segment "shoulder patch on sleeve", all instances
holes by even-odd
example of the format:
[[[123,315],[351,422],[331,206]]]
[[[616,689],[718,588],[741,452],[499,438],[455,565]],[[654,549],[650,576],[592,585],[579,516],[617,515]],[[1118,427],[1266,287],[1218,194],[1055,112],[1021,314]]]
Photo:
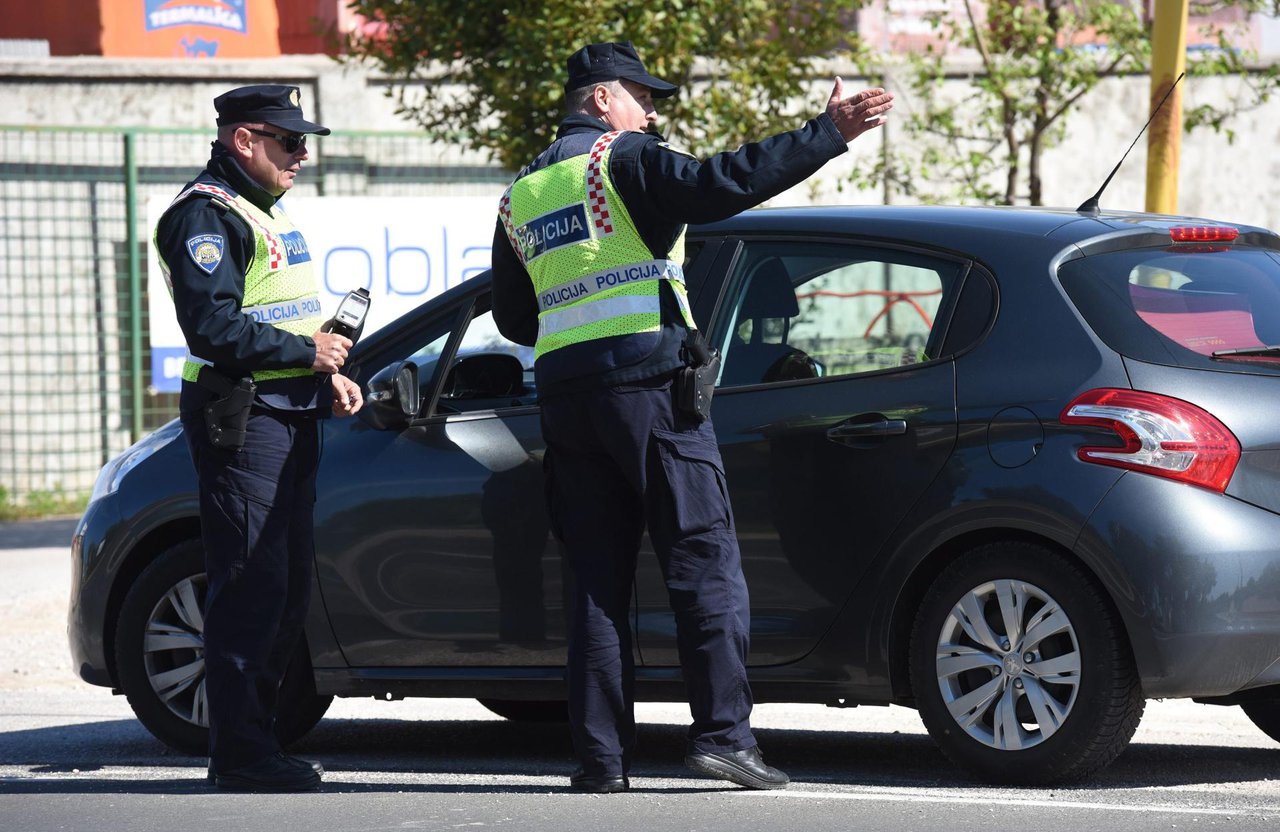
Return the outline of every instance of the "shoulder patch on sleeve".
[[[211,234],[201,234],[186,240],[186,247],[192,260],[196,265],[207,273],[212,274],[222,258],[225,245],[224,239],[221,235]]]
[[[682,149],[672,146],[669,142],[663,141],[658,143],[658,146],[664,149],[696,160],[696,157],[692,154]]]

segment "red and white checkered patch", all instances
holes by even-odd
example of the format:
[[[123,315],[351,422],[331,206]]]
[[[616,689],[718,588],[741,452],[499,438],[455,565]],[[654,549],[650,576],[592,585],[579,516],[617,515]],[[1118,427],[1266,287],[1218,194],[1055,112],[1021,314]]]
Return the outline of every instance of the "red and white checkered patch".
[[[500,200],[499,213],[501,221],[512,248],[517,257],[524,263],[524,254],[516,236],[511,215],[511,202],[510,195],[512,186],[509,186]]]
[[[192,191],[198,191],[204,193],[208,193],[218,197],[228,203],[235,201],[235,196],[229,192],[215,186],[202,183],[196,183],[190,189],[179,196],[178,199],[180,199]]]
[[[263,226],[258,224],[265,237],[268,251],[268,264],[269,270],[274,271],[280,269],[284,264],[286,259],[283,249],[277,237]]]
[[[272,271],[280,269],[285,261],[284,252],[279,240],[273,232],[247,212],[239,212],[244,216],[262,233],[266,240],[268,253],[268,268]],[[235,196],[218,187],[202,183],[198,183],[178,196],[175,202],[180,200],[192,191],[197,191],[213,195],[223,200],[229,204],[234,202]]]
[[[596,232],[596,236],[609,236],[615,231],[611,221],[603,170],[603,159],[605,151],[612,142],[621,135],[623,131],[611,131],[601,135],[591,148],[586,173],[586,184],[587,202]]]

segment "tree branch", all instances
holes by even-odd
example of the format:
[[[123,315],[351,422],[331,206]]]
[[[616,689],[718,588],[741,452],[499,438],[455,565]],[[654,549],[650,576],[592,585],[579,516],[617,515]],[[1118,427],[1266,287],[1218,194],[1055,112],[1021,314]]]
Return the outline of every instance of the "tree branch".
[[[1073,107],[1078,100],[1093,89],[1084,85],[1081,89],[1063,101],[1060,105],[1052,114],[1048,116],[1044,126],[1048,127],[1066,112]],[[1129,55],[1121,54],[1108,67],[1098,74],[1098,78],[1110,77],[1116,69]]]
[[[985,69],[989,77],[994,77],[992,59],[986,45],[975,19],[970,0],[964,0],[964,7],[972,30],[974,34],[974,38]],[[995,0],[1000,3],[1003,0]]]

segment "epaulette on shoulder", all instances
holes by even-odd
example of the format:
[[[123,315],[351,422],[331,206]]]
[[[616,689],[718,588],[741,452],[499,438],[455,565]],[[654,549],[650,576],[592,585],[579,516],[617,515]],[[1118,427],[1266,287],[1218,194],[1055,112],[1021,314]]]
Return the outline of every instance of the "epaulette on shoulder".
[[[232,211],[231,206],[221,198],[210,194],[193,194],[192,197],[197,198],[206,203],[217,212],[219,217],[224,217]]]
[[[687,157],[696,161],[697,157],[685,150],[672,146],[668,141],[660,141],[657,146],[665,150]]]
[[[235,197],[233,193],[213,185],[197,182],[187,187],[174,198],[164,212],[162,222],[184,205],[188,206],[185,210],[196,210],[205,205],[213,209],[221,220],[230,222],[233,227],[242,228],[251,236],[253,232],[248,222],[231,204]]]

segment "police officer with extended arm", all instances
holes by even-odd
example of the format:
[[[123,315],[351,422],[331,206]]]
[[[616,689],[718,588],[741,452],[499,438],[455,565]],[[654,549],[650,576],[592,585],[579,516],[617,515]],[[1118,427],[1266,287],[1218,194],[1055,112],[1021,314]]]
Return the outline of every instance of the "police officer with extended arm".
[[[575,52],[568,60],[567,116],[553,144],[521,171],[502,199],[493,248],[494,314],[500,331],[514,341],[535,346],[535,369],[540,398],[549,502],[555,532],[563,544],[575,576],[569,639],[569,717],[580,768],[570,779],[575,789],[600,793],[626,791],[634,739],[632,643],[627,614],[641,534],[648,525],[676,617],[679,652],[693,718],[685,762],[693,770],[751,788],[781,788],[789,777],[762,760],[749,724],[752,701],[745,668],[749,634],[749,604],[718,447],[705,405],[715,373],[690,312],[682,274],[684,224],[721,220],[774,196],[817,171],[892,107],[892,95],[877,87],[846,98],[839,78],[824,112],[798,129],[699,162],[646,130],[657,121],[652,99],[673,96],[677,87],[648,74],[630,43],[598,43]]]
[[[183,189],[159,221],[154,237],[189,352],[182,372],[181,419],[199,479],[201,528],[209,583],[204,610],[205,685],[210,735],[209,780],[225,790],[294,791],[318,787],[322,766],[284,754],[274,735],[278,689],[302,632],[311,590],[314,551],[312,513],[318,455],[317,416],[353,414],[363,406],[360,387],[339,373],[352,341],[326,332],[306,241],[277,204],[308,158],[306,134],[329,134],[329,129],[303,119],[298,87],[260,84],[233,90],[214,99],[219,134],[206,169]]]

